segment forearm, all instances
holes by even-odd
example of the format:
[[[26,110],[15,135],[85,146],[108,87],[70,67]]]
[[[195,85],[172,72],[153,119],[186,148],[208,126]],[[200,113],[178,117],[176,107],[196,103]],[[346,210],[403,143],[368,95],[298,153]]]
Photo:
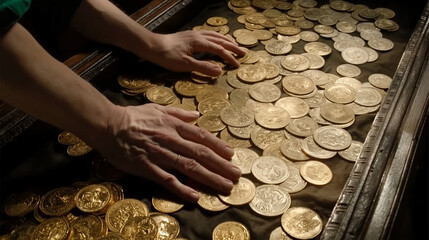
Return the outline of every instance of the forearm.
[[[73,16],[71,23],[71,27],[86,37],[98,42],[116,46],[133,53],[142,58],[150,58],[150,51],[160,42],[160,35],[151,32],[136,22],[119,9],[108,0],[84,0]]]
[[[71,131],[83,138],[89,143],[93,143],[106,126],[106,121],[115,107],[112,103],[86,81],[81,78],[66,66],[49,55],[22,26],[16,24],[0,39],[0,98],[7,103],[28,113],[41,120],[45,121],[62,129]]]

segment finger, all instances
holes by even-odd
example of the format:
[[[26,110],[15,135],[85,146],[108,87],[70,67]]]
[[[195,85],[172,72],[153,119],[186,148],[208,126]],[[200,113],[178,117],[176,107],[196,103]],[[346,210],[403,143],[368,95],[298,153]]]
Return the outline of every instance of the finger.
[[[230,43],[226,43],[222,42],[222,43],[218,40],[214,38],[210,38],[212,39],[206,39],[210,41],[198,42],[200,43],[193,47],[193,52],[206,52],[220,56],[223,59],[229,63],[236,67],[240,67],[240,64],[230,52],[228,48],[232,49],[230,48],[232,47],[227,47],[234,44]],[[240,51],[242,51],[241,48]]]
[[[206,61],[202,60],[198,60],[192,57],[186,56],[186,59],[189,67],[188,71],[195,71],[211,76],[220,76],[222,72],[222,70],[220,66],[216,64]]]
[[[212,172],[203,167],[202,165],[193,159],[189,158],[179,155],[177,159],[177,163],[176,168],[177,170],[193,179],[222,193],[227,194],[231,192],[234,183],[230,180]]]
[[[198,192],[190,187],[183,184],[173,175],[154,165],[154,166],[151,170],[151,171],[154,175],[155,176],[151,179],[162,186],[174,194],[179,196],[187,201],[193,202],[197,202],[199,198],[199,196]],[[144,177],[148,177],[146,176],[141,176]]]
[[[222,157],[226,159],[230,159],[234,154],[234,150],[225,142],[215,136],[211,133],[206,130],[201,128],[194,125],[181,125],[176,126],[177,131],[181,137],[192,142],[198,143],[206,146]],[[191,146],[194,147],[196,146]]]
[[[199,117],[200,113],[197,111],[188,111],[180,108],[169,106],[165,106],[157,105],[154,107],[166,114],[168,114],[173,116],[185,122],[191,122],[195,120]]]

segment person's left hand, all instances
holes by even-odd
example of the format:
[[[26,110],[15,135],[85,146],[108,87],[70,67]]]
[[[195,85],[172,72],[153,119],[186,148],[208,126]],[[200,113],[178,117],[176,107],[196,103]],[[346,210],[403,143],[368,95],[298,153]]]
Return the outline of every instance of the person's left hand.
[[[157,37],[156,46],[150,48],[152,52],[145,56],[148,60],[153,62],[172,71],[185,72],[195,71],[212,76],[220,76],[222,69],[217,65],[208,61],[200,60],[194,58],[192,54],[205,52],[220,56],[220,57],[233,66],[238,67],[240,63],[233,57],[232,52],[242,57],[246,52],[229,38],[213,31],[202,30],[198,31],[193,31],[189,30],[165,35],[158,34]]]

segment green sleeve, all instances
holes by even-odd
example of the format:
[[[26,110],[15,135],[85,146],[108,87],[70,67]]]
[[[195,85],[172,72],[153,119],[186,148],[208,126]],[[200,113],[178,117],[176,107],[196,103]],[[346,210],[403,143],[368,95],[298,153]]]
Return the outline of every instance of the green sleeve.
[[[23,16],[25,12],[29,9],[31,2],[31,0],[0,0],[0,29],[1,33],[5,32],[7,30]]]

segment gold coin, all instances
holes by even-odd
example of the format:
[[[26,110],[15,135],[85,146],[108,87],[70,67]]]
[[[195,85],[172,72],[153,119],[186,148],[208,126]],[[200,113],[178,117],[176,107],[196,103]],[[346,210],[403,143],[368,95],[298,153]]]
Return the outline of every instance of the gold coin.
[[[250,180],[246,178],[242,177],[240,177],[238,181],[234,183],[233,188],[230,194],[228,195],[224,195],[218,194],[219,198],[225,203],[231,205],[237,206],[239,205],[243,205],[248,203],[254,198],[255,194],[255,187],[254,183]]]
[[[146,93],[146,98],[151,102],[163,105],[167,105],[173,103],[177,98],[177,97],[171,88],[166,87],[162,86],[155,86],[150,88],[149,88]]]
[[[284,156],[285,156],[290,159],[298,161],[302,161],[310,159],[302,150],[302,140],[298,138],[293,138],[291,139],[284,139],[280,144],[280,149]]]
[[[358,158],[363,148],[363,143],[358,141],[355,141],[353,140],[350,146],[344,150],[338,152],[339,155],[346,160],[353,162],[355,162]]]
[[[330,122],[338,124],[343,124],[348,123],[354,120],[355,116],[354,112],[352,108],[346,105],[335,103],[324,103],[320,108],[320,113],[321,117]]]
[[[102,182],[104,183],[100,183],[105,186],[109,189],[112,194],[113,200],[113,202],[116,202],[120,200],[124,199],[124,192],[122,186],[116,183],[112,182]]]
[[[269,240],[292,240],[284,231],[281,227],[277,227],[277,228],[273,230],[270,234],[270,236]]]
[[[350,133],[343,129],[331,126],[325,126],[318,128],[315,132],[313,136],[316,143],[322,147],[327,149],[330,150],[338,151],[343,150],[349,147],[351,143],[352,139]]]
[[[234,148],[234,154],[231,159],[231,164],[232,162],[235,166],[239,167],[242,172],[242,174],[249,174],[251,173],[251,169],[254,162],[260,156],[254,150],[246,148]]]
[[[269,146],[278,143],[282,142],[285,138],[284,130],[271,130],[260,127],[261,126],[257,126],[252,130],[251,135],[251,139],[253,144],[262,150],[267,148]]]
[[[309,42],[304,45],[304,50],[308,53],[313,53],[321,56],[325,56],[329,55],[332,51],[332,48],[328,45],[324,43],[320,42]]]
[[[266,70],[266,79],[272,79],[280,75],[280,70],[278,66],[272,63],[260,63],[259,65],[265,68]]]
[[[249,98],[250,100],[250,96],[247,89],[234,89],[230,94],[229,98],[231,102],[235,105],[240,106],[245,106],[246,103]]]
[[[290,36],[295,35],[300,33],[301,29],[298,27],[293,25],[291,26],[277,26],[275,29],[276,32],[283,35]]]
[[[243,46],[248,47],[252,47],[258,44],[258,39],[252,35],[238,35],[240,36],[236,37],[236,42]]]
[[[213,26],[220,26],[225,25],[229,22],[228,21],[226,18],[222,17],[211,17],[206,20],[206,22],[207,24]]]
[[[129,239],[131,239],[152,240],[157,238],[158,231],[158,227],[156,221],[150,217],[148,216],[136,216],[138,217],[133,217],[128,220],[122,228],[120,232],[124,235]]]
[[[198,110],[202,115],[209,114],[219,115],[221,110],[225,107],[230,105],[232,104],[228,101],[229,100],[211,97],[209,97],[211,98],[207,98],[198,103]]]
[[[325,164],[319,161],[317,161],[311,160],[304,163],[300,168],[300,172],[302,177],[308,182],[315,185],[325,185],[329,183],[332,179],[333,174],[332,173],[331,169]]]
[[[251,34],[259,40],[268,40],[272,38],[273,36],[273,35],[270,31],[266,30],[254,30]]]
[[[230,206],[225,204],[219,199],[219,198],[215,192],[207,189],[204,190],[200,190],[199,192],[199,196],[198,205],[204,209],[205,209],[212,212],[222,211],[228,208]]]
[[[252,165],[252,169],[251,170],[254,177],[261,182],[267,184],[278,184],[285,181],[288,177],[290,173],[287,165],[285,161],[280,158],[273,156],[261,156],[256,159]]]
[[[149,212],[148,206],[143,202],[139,200],[131,198],[127,198],[114,203],[107,211],[105,217],[106,224],[110,231],[115,232],[119,232],[128,220],[133,217],[142,216],[148,216]]]
[[[70,228],[70,224],[65,218],[59,217],[54,217],[56,218],[51,218],[41,223],[35,228],[31,238],[33,240],[68,240],[70,236],[71,229]]]
[[[79,137],[78,137],[72,133],[67,131],[63,131],[58,135],[58,139],[57,139],[59,143],[66,145],[71,145],[79,143],[81,141]]]
[[[229,132],[234,136],[238,138],[249,139],[250,139],[250,134],[254,127],[256,126],[255,123],[253,123],[248,126],[244,127],[235,127],[229,126],[227,127]]]
[[[129,90],[143,89],[147,89],[149,87],[153,86],[153,85],[149,79],[146,79],[132,78],[128,76],[119,75],[118,80],[119,85]]]
[[[212,234],[212,240],[220,240],[231,239],[232,235],[234,240],[250,240],[250,234],[248,229],[242,224],[238,222],[232,221],[226,221],[216,226]]]
[[[301,239],[311,239],[315,237],[320,234],[323,228],[322,220],[318,214],[314,211],[308,208],[304,207],[291,207],[282,215],[281,220],[281,224],[284,231],[288,234],[294,238]],[[332,2],[338,2],[337,0]]]
[[[106,186],[99,184],[91,184],[79,190],[75,197],[76,207],[84,212],[91,213],[105,213],[109,207],[113,204],[113,196],[110,190]]]
[[[291,120],[289,124],[286,126],[286,130],[290,133],[294,135],[299,137],[303,137],[312,136],[315,130],[319,127],[316,121],[311,118],[307,116],[304,116],[304,117]]]
[[[362,87],[362,84],[358,79],[350,77],[341,77],[337,79],[336,79],[334,83],[337,84],[337,83],[341,84],[345,84],[348,85],[354,89],[357,90]],[[325,89],[330,86],[331,85],[327,85],[326,84]]]
[[[290,54],[288,55],[283,57],[281,61],[281,65],[287,70],[296,72],[301,71],[307,70],[311,65],[311,63],[310,59],[302,55],[298,54]]]
[[[175,196],[168,192],[162,191],[160,191],[155,194],[152,198],[152,204],[156,210],[157,210],[164,213],[171,213],[176,212],[183,208],[184,204]]]
[[[326,98],[332,102],[337,103],[346,104],[354,101],[356,96],[356,90],[352,87],[346,84],[335,83],[325,88],[324,94]]]
[[[269,107],[265,108],[261,108],[255,115],[255,121],[260,125],[266,128],[271,129],[278,129],[283,128],[287,126],[291,120],[289,113],[284,109],[280,107]]]
[[[314,81],[307,77],[302,75],[298,75],[292,74],[293,75],[288,75],[283,78],[282,81],[282,85],[284,89],[288,92],[299,95],[304,95],[313,92],[316,87],[314,83]]]
[[[24,223],[14,228],[10,234],[6,235],[0,236],[0,240],[24,240],[31,239],[32,235],[32,234],[37,226],[36,224],[30,223]]]
[[[220,133],[220,138],[233,148],[247,148],[252,146],[251,142],[247,139],[237,138],[230,134],[227,128],[224,128]]]
[[[250,208],[257,213],[263,216],[268,216],[270,217],[282,215],[290,206],[291,202],[291,198],[288,192],[282,187],[278,185],[268,184],[264,184],[257,187],[255,196],[253,200],[249,204]]]
[[[207,85],[203,84],[195,83],[189,80],[178,80],[175,84],[175,90],[181,95],[187,97],[194,97],[200,90],[204,89]]]
[[[235,7],[241,8],[248,7],[252,4],[251,3],[250,0],[230,0],[229,3]]]
[[[56,188],[51,190],[44,195],[40,200],[39,207],[41,212],[49,216],[61,216],[65,215],[71,211],[75,206],[75,197],[77,193],[76,189],[72,187],[62,187]]]
[[[315,143],[313,136],[309,136],[302,140],[302,143],[301,148],[304,153],[311,157],[318,159],[329,159],[335,156],[337,152],[335,151],[328,150],[319,146],[319,145]]]
[[[260,83],[256,83],[250,87],[249,92],[250,96],[254,99],[260,102],[268,103],[269,102],[273,102],[277,100],[281,97],[281,91],[275,84],[264,82],[258,82]]]
[[[284,55],[288,53],[292,50],[292,46],[289,42],[278,40],[273,40],[265,45],[265,50],[270,53],[274,55]]]
[[[125,235],[119,233],[113,232],[109,232],[106,236],[102,236],[97,238],[94,239],[96,240],[128,240]]]
[[[356,91],[356,97],[354,101],[356,103],[363,106],[370,107],[376,106],[378,105],[382,102],[383,98],[382,96],[379,92],[375,87],[362,87]]]
[[[206,115],[202,115],[197,121],[198,126],[210,132],[218,132],[224,129],[226,126],[219,116],[220,115],[216,115],[204,114]]]
[[[71,240],[89,239],[93,239],[103,235],[104,233],[104,219],[103,221],[100,217],[93,215],[84,215],[77,217],[77,219],[76,220],[72,222],[71,227],[73,234]]]
[[[67,148],[67,154],[71,156],[81,156],[86,154],[93,150],[92,149],[92,148],[85,143],[81,139],[78,143],[71,145],[70,144]]]
[[[212,98],[228,99],[228,93],[224,90],[219,88],[211,87],[206,87],[198,91],[195,97],[198,103],[207,98],[213,97]]]
[[[150,216],[156,223],[158,227],[158,232],[156,240],[157,239],[176,239],[176,238],[179,234],[180,230],[180,226],[177,220],[172,216],[167,214],[154,212],[150,214]]]
[[[378,88],[384,89],[388,89],[390,87],[392,80],[393,79],[384,74],[378,73],[373,73],[375,74],[371,74],[368,78],[368,81],[374,86]]]
[[[38,207],[40,199],[40,195],[39,195],[35,193],[27,192],[23,192],[21,193],[15,193],[8,196],[5,203],[4,204],[4,211],[8,216],[13,217],[22,217],[29,213],[33,211]]]
[[[282,108],[286,110],[289,114],[292,119],[297,118],[299,118],[303,117],[308,114],[310,109],[307,103],[303,100],[299,98],[293,97],[284,97],[282,98],[281,98],[275,102],[274,106]]]
[[[237,73],[237,77],[242,81],[252,83],[261,81],[265,79],[266,77],[266,70],[263,66],[255,65],[243,65],[238,69]]]
[[[252,111],[246,107],[243,107],[235,105],[231,105],[224,107],[220,112],[220,118],[223,122],[229,126],[238,127],[244,127],[248,126],[253,123],[254,123],[254,115]]]

